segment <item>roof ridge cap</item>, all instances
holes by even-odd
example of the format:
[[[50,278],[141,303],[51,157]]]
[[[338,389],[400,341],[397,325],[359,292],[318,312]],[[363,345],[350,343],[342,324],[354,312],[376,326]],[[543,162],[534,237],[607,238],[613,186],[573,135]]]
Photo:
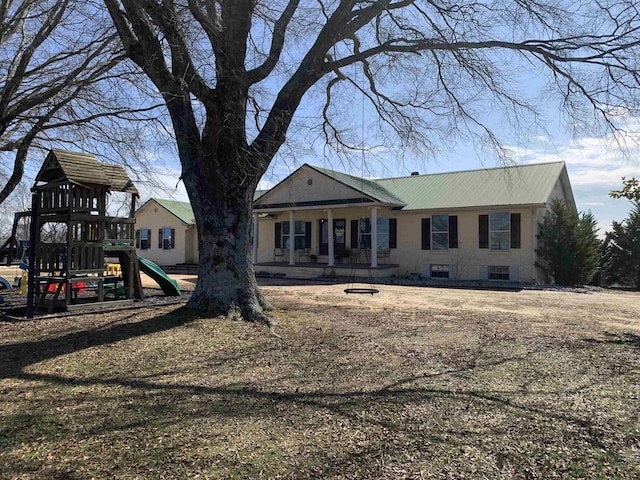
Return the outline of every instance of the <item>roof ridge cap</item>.
[[[520,168],[538,166],[553,164],[566,164],[566,162],[562,160],[558,160],[556,161],[517,165],[509,165],[486,168],[480,168],[460,170],[456,171],[440,172],[428,173],[416,175],[406,175],[395,177],[380,178],[371,181],[379,181],[400,179],[407,178],[424,177],[428,176],[447,175],[463,173],[479,172],[500,170],[504,170],[514,168]]]

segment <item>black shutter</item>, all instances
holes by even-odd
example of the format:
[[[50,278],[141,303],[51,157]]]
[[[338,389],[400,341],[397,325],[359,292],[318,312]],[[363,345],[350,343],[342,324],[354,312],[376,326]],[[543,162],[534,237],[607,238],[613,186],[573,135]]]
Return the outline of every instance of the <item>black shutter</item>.
[[[275,248],[282,248],[282,223],[280,222],[276,222],[275,225],[275,235],[274,242]]]
[[[152,230],[149,228],[147,228],[147,243],[144,249],[150,249],[151,247]]]
[[[358,241],[359,235],[359,220],[351,220],[351,248],[354,249],[359,249]]]
[[[458,248],[458,225],[457,216],[449,215],[449,248]]]
[[[159,229],[158,237],[158,248],[162,249],[163,247],[163,229]]]
[[[422,250],[431,250],[431,233],[430,218],[422,218]]]
[[[135,246],[136,248],[140,248],[140,244],[141,232],[138,228],[136,231],[135,229]]]
[[[516,249],[521,248],[521,213],[512,213],[510,216],[510,247]]]
[[[305,248],[310,248],[311,246],[311,230],[312,222],[306,222],[305,227]]]
[[[397,248],[397,219],[393,218],[389,218],[389,248]]]
[[[489,216],[485,214],[483,215],[479,215],[479,248],[484,249],[489,248]]]
[[[175,228],[172,228],[171,231],[171,237],[170,248],[173,249],[175,248]]]

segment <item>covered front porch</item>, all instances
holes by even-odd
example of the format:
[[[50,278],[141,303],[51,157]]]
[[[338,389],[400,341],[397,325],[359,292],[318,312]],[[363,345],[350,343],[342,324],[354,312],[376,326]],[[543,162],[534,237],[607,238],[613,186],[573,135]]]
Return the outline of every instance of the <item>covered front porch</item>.
[[[401,201],[366,180],[310,166],[304,165],[253,203],[252,262],[257,273],[285,275],[294,278],[338,277],[353,278],[383,278],[398,274],[398,264],[393,260],[397,243],[397,221],[394,210],[403,206]]]

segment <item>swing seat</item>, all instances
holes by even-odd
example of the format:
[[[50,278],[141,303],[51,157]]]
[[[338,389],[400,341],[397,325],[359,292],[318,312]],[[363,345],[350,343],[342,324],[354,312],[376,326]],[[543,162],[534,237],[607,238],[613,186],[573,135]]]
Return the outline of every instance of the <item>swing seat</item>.
[[[369,288],[347,288],[343,291],[347,294],[369,294],[373,295],[374,294],[379,293],[379,289]]]

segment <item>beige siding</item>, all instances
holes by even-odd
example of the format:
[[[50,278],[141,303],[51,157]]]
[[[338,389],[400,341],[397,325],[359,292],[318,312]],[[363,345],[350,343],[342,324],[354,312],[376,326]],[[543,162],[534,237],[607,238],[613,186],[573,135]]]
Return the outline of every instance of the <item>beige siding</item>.
[[[149,228],[151,232],[150,248],[145,250],[137,249],[137,254],[162,266],[169,265],[175,265],[181,263],[186,263],[186,233],[187,227],[183,222],[153,201],[149,201],[146,205],[136,212],[136,229]],[[174,228],[176,233],[175,244],[175,248],[167,250],[158,248],[158,230],[165,227]]]
[[[452,211],[404,212],[382,208],[378,209],[378,217],[397,218],[397,248],[391,249],[390,258],[385,262],[399,264],[398,275],[407,276],[411,273],[427,274],[430,264],[442,264],[452,266],[453,277],[465,280],[478,280],[490,265],[505,266],[517,269],[519,281],[536,282],[534,263],[535,257],[535,236],[537,229],[538,208],[521,208],[471,209]],[[478,248],[478,215],[490,213],[492,211],[504,211],[521,214],[521,248],[497,252]],[[459,248],[440,251],[421,249],[421,221],[433,214],[458,215],[458,228]],[[275,222],[289,221],[289,212],[283,212],[274,217],[260,219],[259,234],[258,262],[285,261],[289,260],[275,255],[274,248]],[[327,219],[326,210],[295,211],[295,220],[311,221],[312,225],[311,246],[312,253],[317,254],[319,245],[318,225],[321,218]],[[346,244],[350,249],[351,227],[351,220],[370,215],[369,207],[337,209],[332,210],[334,219],[347,219]],[[326,257],[319,257],[319,262],[326,261]]]
[[[260,199],[260,203],[273,204],[286,204],[304,201],[308,202],[347,199],[356,199],[361,197],[360,193],[308,167],[302,167],[296,174],[286,179],[277,188],[266,194]]]

